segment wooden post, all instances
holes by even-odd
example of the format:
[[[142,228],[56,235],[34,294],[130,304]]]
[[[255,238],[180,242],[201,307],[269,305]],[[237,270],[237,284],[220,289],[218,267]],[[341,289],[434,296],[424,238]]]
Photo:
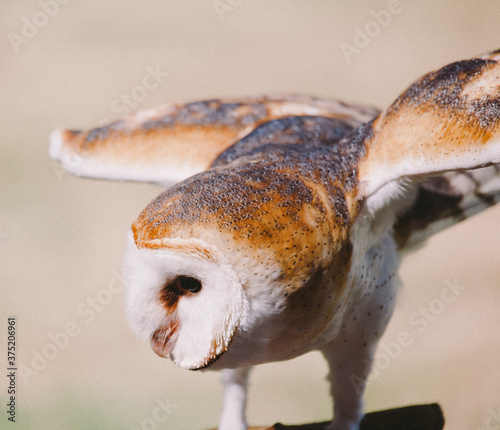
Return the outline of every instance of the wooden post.
[[[435,403],[434,404],[416,405],[387,410],[367,413],[363,419],[360,426],[360,430],[442,430],[444,426],[444,417],[441,409],[439,405]],[[275,424],[271,427],[249,427],[249,430],[323,430],[331,422],[323,422],[300,425],[284,425],[279,423]]]

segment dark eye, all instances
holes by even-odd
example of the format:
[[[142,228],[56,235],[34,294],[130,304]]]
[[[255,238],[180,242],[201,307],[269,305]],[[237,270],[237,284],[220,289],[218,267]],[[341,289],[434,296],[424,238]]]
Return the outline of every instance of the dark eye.
[[[195,278],[187,276],[179,276],[177,279],[182,289],[183,289],[192,293],[197,293],[201,290],[202,286],[201,281]]]

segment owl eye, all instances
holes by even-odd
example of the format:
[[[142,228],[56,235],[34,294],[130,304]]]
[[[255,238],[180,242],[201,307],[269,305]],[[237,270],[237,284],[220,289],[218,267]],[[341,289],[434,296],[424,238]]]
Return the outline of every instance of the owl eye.
[[[190,293],[198,293],[202,287],[201,281],[193,277],[181,275],[176,278],[172,281],[167,282],[163,287],[159,293],[159,298],[170,312],[175,307],[181,296]]]
[[[195,278],[187,276],[179,276],[177,279],[182,289],[192,293],[197,293],[201,290],[202,286],[201,281]]]

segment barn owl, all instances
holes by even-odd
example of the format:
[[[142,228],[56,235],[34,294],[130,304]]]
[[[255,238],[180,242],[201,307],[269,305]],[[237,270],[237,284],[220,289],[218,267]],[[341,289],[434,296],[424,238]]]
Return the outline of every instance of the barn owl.
[[[155,353],[186,369],[221,369],[224,394],[219,430],[246,430],[245,409],[249,369],[257,364],[290,359],[318,349],[328,361],[334,414],[328,430],[356,430],[363,415],[362,396],[376,346],[393,312],[398,283],[397,271],[401,255],[435,233],[498,202],[500,198],[500,50],[479,57],[450,64],[417,80],[384,111],[311,97],[264,96],[168,105],[134,114],[105,126],[86,131],[54,130],[49,153],[74,175],[119,180],[151,181],[169,187],[145,208],[129,230],[124,272],[127,285],[127,308],[131,326],[141,338],[148,339]]]

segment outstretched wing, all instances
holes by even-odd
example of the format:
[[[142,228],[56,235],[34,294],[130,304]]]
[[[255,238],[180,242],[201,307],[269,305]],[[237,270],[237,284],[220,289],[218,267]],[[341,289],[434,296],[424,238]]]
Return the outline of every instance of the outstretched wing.
[[[447,172],[439,176],[430,178],[419,184],[417,194],[409,209],[399,216],[394,228],[394,236],[400,250],[411,250],[420,245],[430,236],[472,216],[500,202],[500,164],[472,170]]]
[[[365,140],[366,154],[360,162],[358,173],[360,198],[364,199],[364,209],[372,216],[391,205],[397,217],[396,234],[401,247],[415,243],[433,233],[498,201],[500,192],[498,177],[498,166],[500,159],[500,50],[481,57],[454,63],[424,76],[412,85],[386,110],[376,119],[361,129],[358,134]]]
[[[337,140],[344,136],[346,132],[377,115],[378,111],[372,108],[350,105],[335,101],[302,96],[278,97],[259,96],[241,99],[221,100],[210,100],[184,104],[169,104],[151,110],[138,112],[123,119],[104,126],[85,131],[55,130],[51,135],[50,155],[61,162],[64,168],[75,175],[107,179],[155,182],[168,186],[209,168],[217,158],[217,164],[227,163],[243,152],[262,144],[262,132],[258,139],[252,138],[236,148],[226,156],[222,155],[225,150],[261,125],[275,120],[265,131],[275,135],[280,132],[284,135],[299,127],[308,136],[319,136],[319,140],[329,140],[337,129]],[[308,123],[304,120],[284,121],[278,120],[296,116],[316,117]],[[301,140],[295,137],[296,143]]]

